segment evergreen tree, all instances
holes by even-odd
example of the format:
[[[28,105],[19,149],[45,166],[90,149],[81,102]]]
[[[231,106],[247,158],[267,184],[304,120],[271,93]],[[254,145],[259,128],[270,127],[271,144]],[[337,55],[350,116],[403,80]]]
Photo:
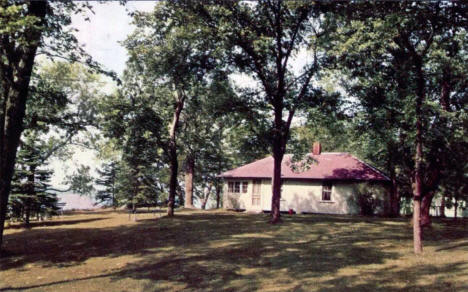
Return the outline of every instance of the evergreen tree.
[[[116,199],[116,180],[118,169],[118,165],[116,161],[111,161],[111,162],[103,164],[102,169],[97,169],[97,172],[100,177],[95,180],[96,184],[102,187],[101,189],[98,189],[95,198],[99,203],[103,203],[105,205],[111,206],[115,209],[119,205]]]
[[[18,153],[16,170],[13,179],[12,189],[9,203],[11,212],[10,217],[19,219],[24,221],[26,225],[30,225],[30,218],[34,215],[41,218],[45,215],[50,216],[56,214],[58,209],[57,204],[58,200],[56,194],[50,191],[50,178],[54,172],[46,169],[47,165],[42,159],[41,154],[45,152],[48,147],[34,135],[33,131],[32,134],[25,137],[24,142],[21,146]]]
[[[17,151],[23,129],[23,121],[30,88],[30,83],[37,52],[43,53],[49,56],[58,56],[75,60],[82,59],[86,63],[95,68],[99,68],[79,46],[76,39],[71,30],[65,29],[71,22],[71,16],[73,12],[89,8],[88,3],[35,1],[15,1],[1,0],[0,5],[0,101],[2,105],[0,113],[0,242],[0,249],[2,244],[4,225]]]

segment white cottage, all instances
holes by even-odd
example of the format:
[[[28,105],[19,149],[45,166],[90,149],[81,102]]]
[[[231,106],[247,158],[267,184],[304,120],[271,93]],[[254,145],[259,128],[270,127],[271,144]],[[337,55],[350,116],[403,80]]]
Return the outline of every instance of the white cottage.
[[[320,144],[315,143],[313,152],[308,155],[312,163],[306,163],[300,171],[291,161],[292,155],[285,155],[282,164],[282,180],[281,211],[287,211],[292,210],[298,213],[359,214],[359,207],[356,201],[356,196],[359,184],[368,183],[380,190],[377,194],[382,200],[386,200],[386,186],[391,180],[380,171],[366,163],[347,153],[321,153]],[[273,171],[273,158],[270,156],[223,173],[219,176],[224,178],[223,198],[224,208],[259,212],[266,211],[271,211],[272,188],[271,183]],[[384,210],[376,210],[376,213],[380,213]]]

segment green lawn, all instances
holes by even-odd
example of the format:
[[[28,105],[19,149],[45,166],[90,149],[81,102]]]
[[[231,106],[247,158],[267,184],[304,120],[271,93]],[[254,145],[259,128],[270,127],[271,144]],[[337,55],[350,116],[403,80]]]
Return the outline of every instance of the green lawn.
[[[69,215],[36,225],[30,230],[12,227],[6,230],[6,257],[0,259],[0,291],[256,291],[459,291],[468,290],[468,232],[466,220],[453,224],[449,221],[435,221],[433,228],[425,231],[425,250],[423,256],[417,257],[412,254],[411,227],[407,219],[389,219],[319,215],[285,215],[283,224],[274,226],[267,224],[268,216],[214,211],[200,212],[188,211],[180,212],[172,219],[152,214],[140,214],[138,222],[129,221],[125,213],[103,211]]]

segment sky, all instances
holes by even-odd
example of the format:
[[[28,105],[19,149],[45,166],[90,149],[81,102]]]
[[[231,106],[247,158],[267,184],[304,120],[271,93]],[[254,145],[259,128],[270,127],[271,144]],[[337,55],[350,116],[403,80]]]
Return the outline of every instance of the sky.
[[[72,26],[78,29],[78,33],[75,34],[80,43],[84,45],[84,49],[98,62],[108,69],[110,69],[120,74],[123,72],[127,58],[126,50],[118,43],[125,40],[126,36],[132,32],[134,28],[131,24],[131,18],[128,13],[136,10],[143,11],[151,11],[156,3],[152,1],[128,1],[125,6],[116,1],[102,3],[94,3],[93,8],[94,14],[88,13],[89,21],[86,21],[84,15],[75,15],[72,19]]]
[[[127,58],[126,50],[119,44],[135,29],[131,24],[131,18],[129,12],[138,10],[143,11],[151,11],[156,2],[148,1],[128,1],[125,6],[119,4],[119,2],[110,1],[103,3],[92,2],[94,14],[90,12],[83,14],[73,16],[71,26],[79,30],[75,35],[79,42],[87,52],[89,54],[106,69],[115,71],[117,74],[121,75],[124,69]],[[78,165],[83,164],[91,167],[93,171],[100,165],[100,161],[96,157],[96,153],[90,150],[77,147],[73,147],[74,154],[71,160],[67,161],[63,161],[56,159],[52,160],[50,166],[54,171],[54,175],[51,182],[54,187],[64,189],[67,187],[62,184],[66,175],[71,175]],[[82,208],[90,208],[93,206],[90,198],[65,193],[59,195],[62,201],[67,203],[66,209],[81,207]],[[112,86],[108,86],[105,88],[112,88]],[[89,17],[89,21],[85,20]]]

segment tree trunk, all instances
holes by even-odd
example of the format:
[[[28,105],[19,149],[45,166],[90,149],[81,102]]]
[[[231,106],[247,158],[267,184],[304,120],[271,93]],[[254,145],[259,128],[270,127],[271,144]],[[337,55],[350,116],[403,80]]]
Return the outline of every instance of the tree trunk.
[[[116,210],[117,204],[116,205],[115,190],[115,177],[113,174],[112,183],[112,204],[113,210]]]
[[[272,195],[271,218],[271,223],[274,224],[281,222],[280,206],[282,181],[281,178],[281,166],[284,153],[282,153],[280,149],[273,152],[274,164],[272,184]]]
[[[431,205],[434,195],[433,191],[424,195],[422,199],[421,208],[421,227],[426,227],[431,225],[432,221],[431,222],[430,209]]]
[[[424,78],[422,70],[422,60],[418,55],[415,59],[415,66],[416,64],[418,78],[417,83],[417,90],[415,114],[416,118],[416,132],[415,143],[416,145],[415,162],[414,185],[413,190],[413,201],[414,205],[413,216],[413,234],[414,252],[418,254],[422,253],[422,240],[421,217],[421,205],[423,185],[423,175],[422,170],[423,164],[423,141],[422,108],[425,97],[424,86]]]
[[[440,216],[441,218],[445,218],[446,217],[445,212],[445,198],[446,200],[445,194],[443,194],[441,200],[440,212]]]
[[[133,221],[137,221],[137,213],[135,200],[135,196],[133,196],[132,201],[132,212],[131,212],[133,217],[132,219]]]
[[[391,213],[392,211],[392,217],[399,217],[400,215],[400,196],[398,188],[398,185],[394,185],[392,190],[393,192],[392,197],[393,195],[393,200],[391,208],[392,208]]]
[[[393,167],[391,167],[390,174],[391,183],[390,190],[390,205],[389,216],[392,217],[398,217],[400,214],[400,198],[397,179],[396,180],[396,175]]]
[[[167,215],[170,217],[174,216],[175,200],[177,183],[178,165],[177,149],[176,138],[177,130],[180,117],[184,104],[185,96],[177,93],[178,96],[173,116],[173,120],[169,130],[170,139],[169,142],[170,170],[169,194]]]
[[[221,199],[220,197],[221,189],[219,183],[217,183],[216,188],[216,208],[219,209],[220,207],[220,203]]]
[[[28,198],[25,208],[25,226],[28,227],[30,226],[31,204],[29,199]]]
[[[194,172],[195,162],[194,158],[190,155],[188,155],[186,159],[185,176],[185,203],[184,207],[187,208],[193,208],[193,182]]]
[[[455,199],[454,208],[454,221],[458,220],[457,219],[458,202],[458,200]]]
[[[23,130],[23,121],[28,93],[31,73],[33,68],[36,52],[39,45],[42,31],[36,28],[25,33],[29,43],[26,45],[21,45],[12,52],[7,53],[13,55],[17,61],[12,63],[8,64],[8,72],[0,72],[2,80],[3,107],[1,111],[0,126],[1,126],[0,141],[0,253],[2,249],[4,225],[6,217],[7,207],[11,186],[11,180],[13,175],[17,150],[21,134]],[[48,4],[46,1],[30,1],[28,4],[28,14],[35,16],[39,20],[37,24],[41,25],[44,21]],[[8,57],[3,55],[2,51],[2,57]]]
[[[175,135],[173,140],[171,137],[171,140],[169,144],[170,158],[170,172],[169,191],[168,206],[167,215],[171,217],[174,216],[175,200],[177,183],[178,163],[176,146],[175,139]]]
[[[450,90],[451,92],[450,80],[451,76],[449,68],[445,68],[443,72],[442,87],[440,98],[440,103],[443,109],[447,112],[451,112],[450,105]],[[445,194],[442,194],[441,204],[440,209],[440,217],[444,218],[446,217],[445,212]],[[443,153],[443,165],[447,167],[447,159],[446,155],[451,152],[444,150]],[[441,117],[442,122],[446,124],[448,128],[449,127],[447,118],[443,117]]]
[[[201,206],[201,207],[204,211],[206,208],[207,203],[211,192],[212,186],[212,184],[209,185],[209,186],[205,188],[204,192],[204,196]]]
[[[29,168],[29,173],[27,177],[27,195],[28,195],[25,202],[25,225],[28,226],[30,225],[31,205],[34,198],[36,194],[35,191],[35,180],[36,166],[32,165]]]
[[[413,200],[413,221],[412,219],[413,225],[413,239],[414,251],[417,255],[418,254],[422,253],[422,231],[420,221],[421,206],[421,202],[420,197],[414,197]]]

